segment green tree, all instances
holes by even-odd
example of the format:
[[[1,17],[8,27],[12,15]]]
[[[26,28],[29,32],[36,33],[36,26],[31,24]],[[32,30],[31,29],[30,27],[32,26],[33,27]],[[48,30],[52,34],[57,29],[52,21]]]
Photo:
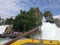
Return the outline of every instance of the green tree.
[[[42,12],[40,12],[39,8],[31,8],[30,11],[33,12],[34,16],[35,14],[37,18],[36,24],[38,25],[42,25],[42,19],[43,15]]]
[[[33,28],[39,25],[36,24],[36,23],[38,19],[35,13],[38,13],[36,12],[35,11],[32,7],[30,10],[26,12],[27,11],[22,11],[21,9],[20,14],[18,14],[14,20],[13,27],[13,28],[15,31],[19,31],[23,32],[28,31]],[[40,18],[40,17],[39,16],[39,18]],[[40,20],[39,19],[39,21],[40,21]]]
[[[22,13],[17,16],[16,17],[14,21],[13,27],[15,30],[16,31],[21,31],[22,32],[27,31],[35,26],[35,20],[36,22],[35,17],[35,15],[30,15],[30,13],[28,12],[22,11],[24,12],[20,12]]]
[[[7,25],[13,24],[13,18],[7,18],[5,22],[5,24],[9,24]]]
[[[45,11],[44,13],[44,17],[45,17],[47,22],[52,22],[53,24],[54,20],[52,14],[50,11]]]

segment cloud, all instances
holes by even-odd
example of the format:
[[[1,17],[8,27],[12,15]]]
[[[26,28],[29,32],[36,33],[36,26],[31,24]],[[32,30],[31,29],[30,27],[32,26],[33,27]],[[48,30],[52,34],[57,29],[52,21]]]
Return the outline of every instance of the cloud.
[[[0,17],[4,19],[12,17],[9,15],[1,14],[0,12]]]
[[[31,7],[35,7],[33,6],[38,7],[42,10],[49,8],[47,9],[53,9],[60,8],[60,0],[55,1],[57,0],[0,0],[0,14],[4,15],[2,14],[9,16],[13,16],[17,15],[20,11],[22,9],[23,10],[27,10]],[[3,16],[2,15],[2,17],[3,17]]]
[[[18,14],[22,8],[22,10],[24,10],[29,9],[25,7],[29,7],[27,4],[23,5],[25,4],[20,2],[23,0],[0,0],[0,14],[8,15],[13,16]],[[28,0],[24,0],[26,1],[22,1],[28,3]],[[30,2],[29,3],[30,5]]]
[[[12,15],[17,15],[15,14],[19,13],[20,9],[23,9],[25,7],[17,6],[19,5],[15,3],[19,3],[20,0],[16,1],[18,0],[0,0],[0,14],[9,15],[14,16]]]

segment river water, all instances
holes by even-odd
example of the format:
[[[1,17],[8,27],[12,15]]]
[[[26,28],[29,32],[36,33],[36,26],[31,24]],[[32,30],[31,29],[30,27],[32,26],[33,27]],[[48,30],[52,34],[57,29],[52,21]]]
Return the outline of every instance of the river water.
[[[0,38],[0,44],[4,44],[12,40],[13,39],[7,38]],[[27,38],[25,37],[24,37],[18,40],[23,40]]]
[[[0,44],[3,44],[11,40],[10,38],[0,38]]]
[[[55,25],[54,23],[44,22],[41,27],[41,32],[43,32],[35,37],[37,39],[38,39],[51,40],[59,40],[60,42],[60,28]]]
[[[55,24],[47,23],[43,23],[41,31],[42,31],[42,35],[40,34],[35,36],[36,39],[43,39],[46,40],[44,39],[49,40],[59,40],[60,42],[60,28],[58,28]],[[11,40],[10,38],[0,38],[0,44],[3,44]]]

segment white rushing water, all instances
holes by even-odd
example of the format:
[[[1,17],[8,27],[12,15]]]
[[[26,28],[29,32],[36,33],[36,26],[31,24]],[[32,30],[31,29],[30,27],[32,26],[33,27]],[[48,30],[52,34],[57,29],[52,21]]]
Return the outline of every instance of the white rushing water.
[[[35,37],[39,39],[52,40],[60,40],[60,28],[57,27],[54,23],[44,22],[43,23],[41,27],[42,34],[41,34],[37,36]]]
[[[7,27],[9,27],[9,25],[1,25],[0,28],[0,34],[4,34]],[[10,38],[0,38],[0,44],[3,44],[11,40]]]
[[[35,39],[39,39],[50,40],[59,40],[60,42],[60,28],[57,27],[54,23],[44,22],[43,21],[41,28],[39,27],[41,30],[42,34],[40,34],[36,36],[35,35]],[[10,40],[12,39],[4,38],[6,39],[0,38],[0,44],[2,44],[8,42]]]
[[[5,31],[8,26],[9,28],[9,25],[1,25],[0,28],[0,34],[3,34]]]
[[[6,38],[0,38],[0,44],[2,44],[6,43],[12,39]]]

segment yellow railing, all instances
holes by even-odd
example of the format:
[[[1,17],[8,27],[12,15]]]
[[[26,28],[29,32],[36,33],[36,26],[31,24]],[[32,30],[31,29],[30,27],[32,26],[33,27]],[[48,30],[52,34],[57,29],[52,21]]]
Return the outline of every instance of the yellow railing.
[[[27,43],[39,43],[39,40],[35,40],[29,39],[23,39],[25,40],[20,40],[13,43],[10,45],[21,45]]]
[[[47,45],[60,45],[59,42],[60,41],[50,40],[42,40],[42,43],[40,40],[28,39],[23,39],[25,40],[20,40],[13,43],[10,45],[21,45],[27,43],[31,43],[40,44],[41,43]]]

